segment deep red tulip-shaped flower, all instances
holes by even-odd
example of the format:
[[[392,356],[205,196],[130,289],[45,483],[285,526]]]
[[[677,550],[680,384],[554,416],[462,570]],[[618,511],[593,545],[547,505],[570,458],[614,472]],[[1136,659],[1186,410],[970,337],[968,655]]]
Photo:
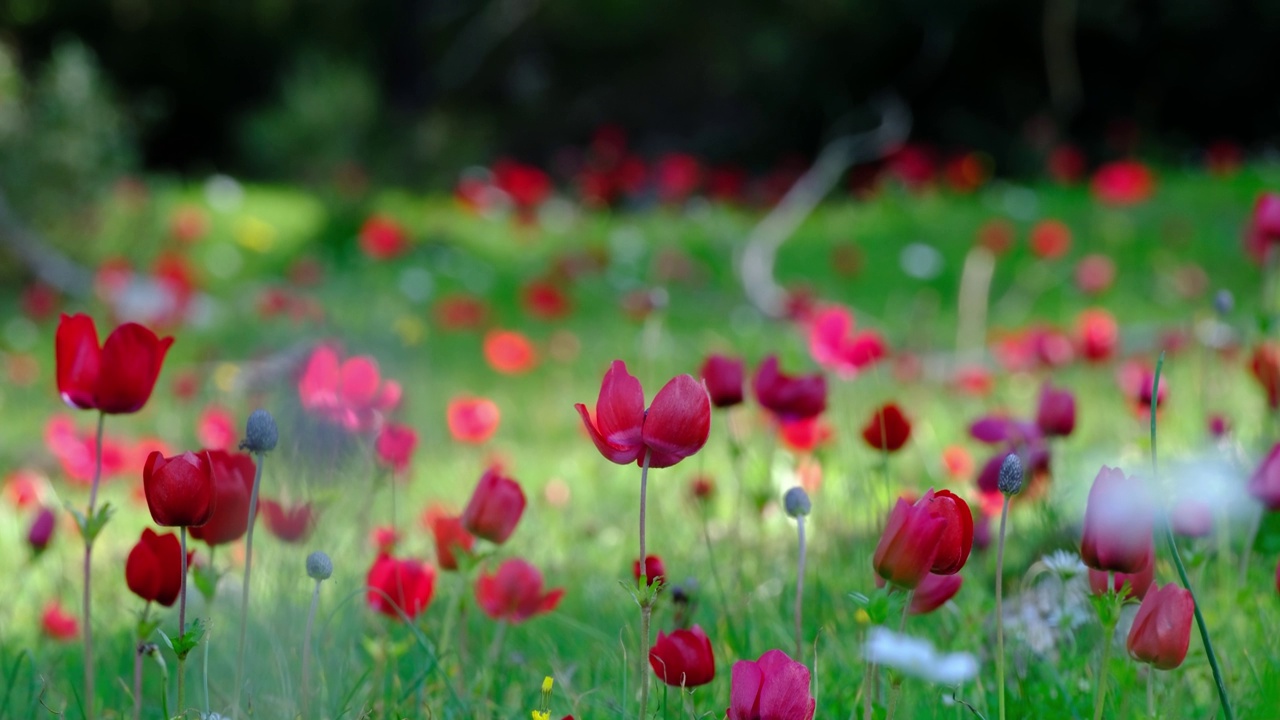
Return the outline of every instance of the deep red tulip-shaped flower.
[[[410,621],[430,604],[433,595],[436,576],[435,569],[428,563],[411,559],[397,559],[389,555],[378,555],[369,571],[366,581],[368,588],[366,595],[368,603],[373,610],[393,618],[400,618],[401,611]]]
[[[1247,486],[1248,492],[1270,510],[1280,510],[1280,443],[1277,443],[1254,471],[1249,480]]]
[[[1134,160],[1122,160],[1105,164],[1096,171],[1090,183],[1091,191],[1096,199],[1106,205],[1125,206],[1138,204],[1145,201],[1155,192],[1155,178],[1151,171],[1141,162]]]
[[[431,531],[435,542],[438,566],[443,570],[458,570],[458,554],[470,555],[474,549],[475,537],[468,532],[463,525],[462,518],[451,514],[439,507],[430,507],[423,515],[423,522]]]
[[[82,314],[70,316],[63,314],[57,330],[55,341],[58,389],[64,401],[71,407],[81,409],[96,409],[108,414],[132,413],[141,409],[147,402],[153,390],[168,349],[173,342],[173,337],[159,338],[150,329],[135,323],[126,323],[116,328],[100,348],[93,318]]]
[[[864,368],[882,359],[887,352],[884,340],[879,334],[871,331],[855,333],[853,313],[843,306],[830,306],[816,312],[810,320],[809,331],[809,346],[811,355],[818,364],[844,378],[851,378]]]
[[[388,423],[380,431],[375,441],[375,451],[379,462],[397,472],[403,472],[409,465],[418,440],[416,431],[407,426]]]
[[[659,630],[657,639],[649,653],[649,663],[659,680],[670,686],[691,688],[710,683],[715,678],[715,658],[709,638],[697,624],[688,629],[677,629],[668,635]]]
[[[396,407],[401,399],[402,390],[398,383],[383,380],[375,360],[368,356],[358,356],[341,361],[336,350],[327,346],[319,346],[311,355],[298,384],[298,392],[302,407],[352,432],[366,432],[381,425],[383,415]]]
[[[460,396],[449,401],[446,412],[447,425],[453,438],[459,442],[471,444],[480,444],[486,442],[497,430],[500,420],[500,412],[496,403],[486,398],[466,396]]]
[[[62,608],[58,601],[51,601],[45,605],[41,618],[41,626],[45,635],[56,640],[70,640],[79,636],[79,626],[76,617]]]
[[[647,555],[644,564],[644,572],[647,585],[652,585],[656,582],[661,583],[665,581],[665,567],[663,562],[659,556],[655,555]],[[633,562],[633,576],[638,583],[641,577],[641,568],[639,559]]]
[[[757,401],[781,420],[794,420],[814,417],[822,413],[826,407],[827,386],[825,377],[820,374],[805,376],[789,376],[780,372],[777,357],[771,355],[762,362],[753,379],[753,388]]]
[[[214,513],[203,526],[191,528],[191,536],[212,546],[228,543],[238,539],[246,533],[248,525],[248,514],[256,467],[251,456],[243,453],[230,453],[220,450],[206,451],[211,464],[211,470],[216,497]]]
[[[878,451],[895,452],[903,447],[910,437],[911,429],[910,422],[895,403],[889,403],[875,410],[860,432],[867,445]]]
[[[526,498],[518,482],[502,475],[495,469],[490,468],[482,475],[461,517],[463,527],[475,536],[500,544],[505,542],[513,532],[526,506]]]
[[[1245,238],[1245,248],[1250,258],[1259,264],[1264,264],[1275,246],[1280,243],[1280,193],[1267,192],[1260,195],[1256,200],[1250,222],[1247,228]]]
[[[1045,436],[1068,436],[1073,432],[1076,421],[1076,405],[1074,395],[1068,390],[1055,388],[1047,382],[1042,386],[1037,409],[1036,424]]]
[[[481,610],[490,618],[514,624],[522,622],[535,616],[552,611],[557,605],[564,593],[561,587],[544,592],[544,581],[541,573],[532,565],[522,559],[514,558],[505,561],[494,574],[482,573],[477,579],[475,587],[476,597]]]
[[[160,526],[201,526],[210,520],[216,507],[216,492],[212,474],[211,462],[207,453],[196,454],[188,451],[178,456],[167,458],[155,450],[148,457],[143,470],[143,485],[146,498],[153,520]]]
[[[1173,583],[1157,588],[1153,587],[1144,598],[1131,627],[1127,642],[1128,651],[1133,658],[1163,670],[1171,670],[1181,665],[1188,651],[1195,606],[1191,592]]]
[[[1111,589],[1117,592],[1123,592],[1125,597],[1140,601],[1145,597],[1154,580],[1154,562],[1135,574],[1117,573],[1110,573],[1112,579]],[[1093,569],[1088,569],[1088,578],[1091,591],[1098,596],[1108,591],[1107,580],[1109,573]]]
[[[804,664],[793,660],[783,651],[774,649],[766,652],[756,661],[740,660],[733,665],[731,673],[731,703],[727,711],[727,720],[813,720],[817,701],[811,695],[809,670]]]
[[[30,548],[37,554],[43,552],[51,542],[56,526],[56,517],[53,511],[47,507],[41,507],[37,512],[28,530],[27,541]]]
[[[929,573],[916,587],[911,597],[911,601],[908,610],[909,614],[916,615],[928,614],[939,608],[956,595],[964,582],[962,576],[958,574],[944,575]]]
[[[272,534],[284,542],[295,543],[305,541],[313,530],[315,519],[311,503],[304,503],[289,507],[275,501],[263,498],[260,502],[260,507],[263,514],[266,527]]]
[[[144,600],[156,602],[168,608],[175,603],[180,593],[182,581],[182,558],[179,538],[173,533],[158,534],[149,528],[143,530],[140,540],[129,553],[125,568],[126,581],[129,589]]]
[[[596,405],[594,421],[583,403],[574,404],[594,443],[605,458],[617,464],[643,463],[647,452],[651,468],[669,467],[694,454],[706,443],[710,429],[710,399],[704,386],[689,375],[681,375],[672,379],[658,392],[649,408],[645,409],[644,393],[639,380],[629,374],[623,361],[615,360],[605,374]]]
[[[898,586],[913,590],[930,572],[945,575],[957,573],[966,562],[973,544],[973,518],[966,502],[946,489],[937,493],[931,490],[913,504],[900,498],[893,510],[874,554],[873,565],[880,576]]]
[[[1266,393],[1268,407],[1273,410],[1280,409],[1280,346],[1264,342],[1255,348],[1250,358],[1249,368],[1252,375]]]
[[[716,407],[728,407],[739,404],[743,401],[744,367],[742,360],[714,354],[707,357],[703,364],[700,374],[705,383],[712,404]]]
[[[1081,557],[1086,565],[1097,570],[1134,574],[1139,573],[1152,563],[1153,555],[1152,529],[1154,520],[1153,501],[1145,484],[1138,476],[1126,477],[1122,470],[1103,466],[1096,477],[1089,493],[1084,520],[1084,533],[1081,545]]]

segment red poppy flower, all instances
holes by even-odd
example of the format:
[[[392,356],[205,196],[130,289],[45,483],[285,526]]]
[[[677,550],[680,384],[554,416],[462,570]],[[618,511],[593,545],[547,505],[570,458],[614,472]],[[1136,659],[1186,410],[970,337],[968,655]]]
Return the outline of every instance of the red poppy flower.
[[[772,355],[762,362],[753,379],[753,389],[758,402],[782,421],[815,417],[825,410],[827,389],[825,376],[818,374],[803,376],[789,376],[780,372],[777,357]]]
[[[401,618],[401,611],[411,621],[430,604],[434,591],[436,572],[430,564],[412,559],[397,559],[389,555],[379,555],[371,566],[366,579],[367,590],[366,594],[367,602],[373,610],[393,618]]]
[[[1116,376],[1120,388],[1133,405],[1138,414],[1145,417],[1149,412],[1152,402],[1152,395],[1154,380],[1154,369],[1137,360],[1124,363],[1118,370]],[[1166,375],[1161,375],[1156,392],[1155,403],[1157,410],[1163,405],[1168,393]]]
[[[504,543],[513,532],[527,504],[526,498],[518,482],[502,475],[495,469],[490,468],[482,475],[461,517],[463,527],[472,534],[498,544]]]
[[[855,323],[852,312],[843,306],[830,306],[817,311],[809,321],[809,347],[811,356],[818,364],[844,378],[851,378],[864,368],[882,359],[887,353],[885,342],[879,334],[872,331],[854,332]]]
[[[1161,670],[1171,670],[1181,665],[1188,652],[1195,602],[1191,592],[1171,583],[1147,593],[1135,617],[1127,639],[1127,647],[1131,657],[1140,662],[1148,663]]]
[[[514,624],[551,611],[557,606],[564,593],[562,587],[543,592],[544,582],[542,575],[534,566],[521,559],[514,558],[505,561],[494,574],[482,573],[477,579],[475,587],[476,598],[481,609],[490,618]]]
[[[705,685],[715,678],[715,658],[709,638],[697,624],[688,629],[678,629],[669,634],[659,631],[657,638],[649,653],[649,663],[658,679],[670,686],[689,688]]]
[[[158,534],[148,528],[143,530],[140,540],[129,553],[125,568],[126,583],[130,590],[144,600],[156,602],[168,608],[178,600],[182,583],[182,565],[181,546],[178,536],[172,533]]]
[[[794,452],[801,453],[810,453],[820,445],[825,443],[832,437],[833,431],[830,425],[819,416],[818,417],[779,422],[779,436],[785,446]]]
[[[1095,172],[1090,184],[1091,191],[1095,198],[1103,204],[1119,206],[1129,206],[1144,202],[1153,195],[1155,188],[1155,178],[1151,171],[1142,163],[1135,160],[1123,160],[1105,164]]]
[[[916,144],[906,144],[885,159],[885,173],[900,182],[910,190],[919,191],[932,183],[937,173],[937,162],[933,152],[924,146]]]
[[[116,328],[100,348],[93,318],[82,314],[70,316],[63,314],[56,333],[55,343],[58,388],[64,402],[72,408],[95,409],[108,414],[135,413],[146,404],[153,390],[167,352],[173,341],[172,337],[159,338],[150,329],[135,323],[126,323]]]
[[[874,411],[870,418],[861,430],[862,437],[869,447],[878,451],[895,452],[902,448],[911,436],[911,423],[896,404],[889,403]]]
[[[496,403],[486,398],[466,396],[459,396],[449,401],[446,412],[446,418],[449,431],[456,441],[471,444],[481,444],[487,441],[497,430],[500,420],[500,410]]]
[[[1015,240],[1015,228],[1009,221],[1002,219],[993,219],[985,222],[979,227],[976,233],[976,241],[978,245],[986,249],[994,255],[999,256],[1011,249]]]
[[[79,636],[79,626],[76,617],[64,610],[57,601],[50,601],[45,605],[41,618],[42,629],[45,635],[55,640],[70,640]]]
[[[570,313],[572,306],[568,296],[560,286],[552,282],[537,280],[526,284],[521,293],[521,304],[526,313],[537,319],[551,321],[564,318]]]
[[[744,367],[742,360],[714,354],[707,357],[699,373],[705,384],[713,406],[722,408],[739,404],[743,401]]]
[[[605,458],[617,464],[643,463],[646,456],[652,468],[670,467],[700,450],[708,438],[710,429],[710,399],[704,386],[689,375],[681,375],[671,379],[654,397],[653,402],[646,411],[643,389],[640,382],[628,373],[624,361],[614,360],[604,377],[596,405],[594,421],[583,403],[574,404],[592,440]]]
[[[1084,358],[1091,362],[1103,362],[1114,356],[1118,348],[1119,340],[1119,328],[1114,318],[1109,311],[1101,308],[1089,308],[1080,312],[1076,319],[1075,326],[1076,344]]]
[[[248,525],[248,514],[256,469],[255,463],[250,455],[242,453],[230,453],[220,450],[206,451],[210,462],[216,498],[213,513],[206,524],[191,529],[191,536],[211,546],[229,543],[245,535]]]
[[[422,520],[432,533],[436,545],[437,562],[440,568],[446,570],[458,570],[458,554],[470,555],[474,550],[475,538],[465,529],[461,517],[453,515],[439,507],[430,507],[424,514]]]
[[[943,172],[948,184],[953,191],[966,194],[971,193],[982,187],[990,176],[989,157],[976,152],[967,152],[949,159],[945,164]]]
[[[525,373],[534,368],[539,360],[532,344],[526,336],[516,331],[504,330],[493,330],[486,334],[483,344],[483,352],[486,362],[497,372],[510,375]]]
[[[1031,251],[1038,257],[1045,259],[1056,259],[1066,254],[1070,248],[1072,241],[1072,235],[1070,229],[1060,221],[1052,219],[1048,219],[1039,222],[1031,229],[1030,238]]]
[[[1254,350],[1250,358],[1249,367],[1250,373],[1265,392],[1268,406],[1272,410],[1280,409],[1280,347],[1272,343],[1265,342],[1258,345]]]
[[[42,321],[52,315],[60,304],[60,298],[58,292],[50,286],[38,281],[25,287],[21,295],[20,306],[22,312],[27,318],[37,322]]]
[[[337,351],[328,346],[320,346],[313,351],[298,383],[298,393],[303,408],[352,432],[366,432],[380,426],[384,414],[394,409],[399,403],[402,391],[398,382],[382,380],[376,361],[368,356],[359,356],[340,361]]]
[[[375,452],[379,462],[397,472],[403,472],[409,465],[418,440],[417,434],[411,427],[388,423],[380,431],[375,441]]]
[[[181,455],[167,458],[156,450],[150,454],[143,469],[143,486],[148,506],[154,521],[160,526],[199,526],[205,524],[212,516],[215,509],[216,492],[208,453],[196,454],[188,451]]]
[[[266,527],[272,534],[284,542],[293,543],[303,542],[309,537],[314,527],[315,519],[311,503],[304,503],[290,507],[269,499],[262,498],[259,504],[263,514]]]
[[[226,450],[238,441],[238,430],[232,414],[226,409],[216,405],[210,405],[203,410],[197,420],[196,433],[197,439],[203,447],[212,450]]]
[[[388,216],[376,214],[369,217],[361,227],[358,236],[359,247],[366,256],[375,260],[388,260],[402,255],[408,248],[407,232],[396,220]]]
[[[766,652],[756,661],[740,660],[733,665],[731,673],[731,701],[727,713],[727,720],[813,720],[817,701],[811,695],[809,670],[804,664],[793,660],[783,651],[775,649]]]
[[[1108,577],[1111,577],[1111,589],[1117,592],[1123,592],[1126,598],[1142,601],[1154,581],[1154,563],[1150,563],[1140,571],[1132,574],[1120,573],[1110,573],[1093,569],[1088,569],[1088,578],[1091,591],[1096,595],[1101,595],[1108,590]]]
[[[655,583],[665,583],[665,567],[663,562],[659,556],[655,555],[646,555],[644,565],[644,575],[646,579],[646,584],[651,586]],[[639,559],[633,562],[633,576],[638,584],[641,577],[641,565]]]
[[[1097,570],[1134,574],[1144,570],[1153,560],[1152,530],[1154,521],[1153,503],[1145,483],[1137,477],[1126,477],[1121,470],[1103,466],[1096,477],[1089,493],[1084,520],[1084,532],[1081,544],[1081,557],[1086,565]]]

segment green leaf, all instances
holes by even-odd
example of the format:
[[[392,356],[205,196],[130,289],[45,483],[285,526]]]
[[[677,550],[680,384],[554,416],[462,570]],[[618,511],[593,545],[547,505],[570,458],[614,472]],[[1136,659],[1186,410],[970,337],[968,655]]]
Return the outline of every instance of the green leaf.
[[[218,582],[223,574],[210,566],[194,565],[191,569],[191,578],[194,584],[206,601],[212,602],[216,594]]]
[[[108,501],[88,516],[67,504],[67,508],[74,519],[82,537],[86,540],[86,544],[92,544],[115,512]]]

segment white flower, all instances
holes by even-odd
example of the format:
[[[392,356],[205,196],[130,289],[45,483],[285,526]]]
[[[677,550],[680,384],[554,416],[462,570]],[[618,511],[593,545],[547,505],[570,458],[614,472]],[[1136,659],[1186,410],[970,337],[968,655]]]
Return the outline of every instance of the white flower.
[[[978,671],[977,659],[971,654],[962,652],[949,654],[938,652],[927,640],[893,632],[881,626],[875,626],[869,630],[867,643],[864,648],[864,657],[867,661],[895,669],[909,675],[935,683],[949,685],[957,685],[975,677]]]
[[[1066,550],[1059,550],[1041,558],[1040,562],[1050,571],[1062,578],[1068,578],[1085,573],[1088,569],[1077,554]]]

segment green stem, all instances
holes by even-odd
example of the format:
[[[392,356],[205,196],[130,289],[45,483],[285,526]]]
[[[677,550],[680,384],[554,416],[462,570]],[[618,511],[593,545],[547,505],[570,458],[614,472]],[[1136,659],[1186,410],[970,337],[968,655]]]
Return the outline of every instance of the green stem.
[[[707,550],[710,570],[713,582],[716,586],[720,600],[721,608],[721,615],[728,629],[728,634],[735,650],[741,650],[743,646],[739,643],[735,623],[731,614],[727,594],[718,572],[718,567],[712,545],[709,530],[709,523],[707,505],[703,501],[701,511],[704,541]]]
[[[235,701],[232,708],[234,718],[238,720],[240,713],[247,634],[247,618],[250,593],[250,585],[253,541],[260,486],[266,454],[260,452],[255,454],[255,474],[248,512],[245,563],[242,591],[242,598],[240,618],[240,630],[235,683]]]
[[[647,669],[650,646],[650,624],[652,605],[649,594],[646,557],[646,516],[647,478],[652,453],[646,448],[642,464],[640,491],[639,526],[640,572],[640,586],[638,591],[644,596],[640,603],[641,617],[641,652],[638,660],[640,669],[640,707],[638,717],[643,720],[647,717],[647,708],[649,688],[649,679]]]
[[[310,689],[309,684],[312,636],[315,616],[317,611],[321,580],[316,579],[305,630],[301,670],[301,684],[300,703],[301,717],[306,718],[312,717],[308,711]]]
[[[1113,645],[1116,625],[1116,619],[1109,619],[1104,625],[1103,648],[1099,669],[1093,720],[1101,720],[1103,716],[1109,674],[1108,667]],[[1111,573],[1108,573],[1108,587],[1112,585]]]
[[[797,582],[794,606],[795,660],[803,663],[802,603],[806,557],[805,517],[799,514],[796,518],[798,537],[798,559]]]
[[[95,441],[95,468],[92,480],[87,514],[85,518],[85,548],[83,566],[82,629],[84,664],[84,686],[85,720],[95,720],[95,687],[91,615],[91,561],[93,545],[93,538],[90,529],[94,522],[96,500],[101,478],[105,413],[99,412]]]
[[[181,714],[185,705],[185,653],[177,657],[177,701],[176,706]]]
[[[141,716],[142,698],[141,700],[142,687],[143,657],[146,647],[145,641],[140,640],[135,650],[134,677],[134,699],[133,720],[140,720]]]
[[[1005,495],[1002,508],[997,549],[996,570],[996,628],[997,644],[996,665],[998,689],[998,716],[1000,720],[1005,720],[1006,712],[1005,665],[1004,638],[1002,604],[1003,589],[1003,568],[1007,521],[1010,500],[1010,496]]]

